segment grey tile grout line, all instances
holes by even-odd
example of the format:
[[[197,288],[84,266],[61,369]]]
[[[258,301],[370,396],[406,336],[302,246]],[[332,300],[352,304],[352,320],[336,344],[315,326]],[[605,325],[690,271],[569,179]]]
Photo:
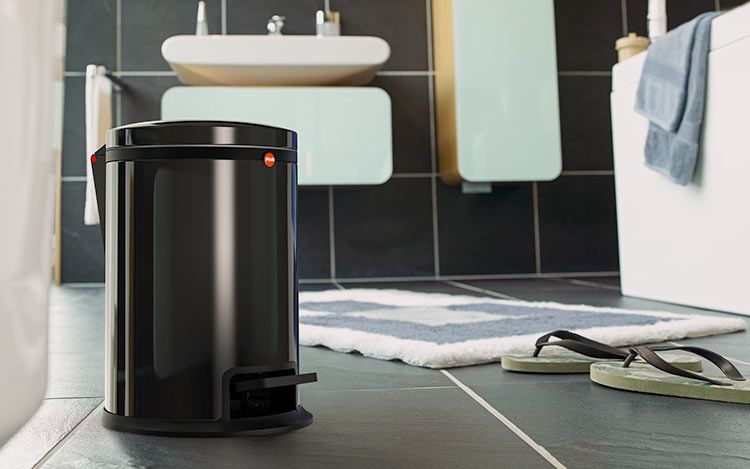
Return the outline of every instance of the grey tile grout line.
[[[95,413],[98,410],[103,407],[103,402],[100,402],[76,425],[39,460],[33,467],[33,469],[41,468],[45,464],[76,434],[83,424],[91,418]]]
[[[457,386],[453,385],[444,385],[442,386],[421,386],[403,387],[381,388],[373,388],[351,389],[332,389],[312,391],[307,392],[326,393],[354,392],[387,391],[398,391],[421,390],[450,389],[457,389]],[[438,370],[430,370],[434,372]]]
[[[114,70],[113,73],[117,76],[161,76],[163,75],[176,76],[175,71],[163,70]],[[430,77],[435,75],[435,71],[431,70],[417,71],[410,71],[406,70],[400,71],[395,70],[391,71],[380,71],[376,72],[376,76],[393,76],[397,77],[402,76],[406,77],[413,76],[419,76]],[[559,71],[558,76],[610,76],[612,72],[604,71]],[[85,76],[85,71],[70,70],[66,70],[63,75],[67,77]]]
[[[121,71],[122,67],[122,54],[121,50],[122,38],[122,0],[116,0],[116,27],[115,32],[116,36],[115,41],[115,49],[116,57],[115,64],[116,72]]]
[[[424,76],[428,77],[434,75],[434,71],[430,70],[424,70],[426,71],[418,70],[411,71],[407,70],[399,71],[398,70],[390,71],[384,70],[386,71],[380,71],[376,72],[376,76]]]
[[[720,0],[715,0],[715,10],[717,11],[721,11]]]
[[[562,176],[607,176],[614,175],[614,170],[571,170],[569,171],[563,171],[559,174]]]
[[[534,232],[535,267],[535,269],[537,274],[541,273],[542,268],[541,265],[541,247],[540,230],[539,207],[538,183],[533,181],[532,186],[533,222]]]
[[[432,15],[431,0],[425,0],[426,17],[427,43],[427,59],[428,71],[432,74],[434,74],[433,54],[432,33]]]
[[[391,178],[431,178],[435,176],[435,173],[392,173]]]
[[[581,77],[586,76],[611,76],[611,71],[558,71],[558,76],[566,76],[573,77],[577,76]]]
[[[67,400],[88,399],[99,399],[103,400],[105,396],[76,396],[74,397],[70,396],[66,396],[64,397],[45,397],[44,396],[43,401],[57,400]],[[53,353],[68,353],[66,352],[50,352]],[[78,352],[73,352],[76,353]]]
[[[621,0],[621,16],[623,32],[623,36],[627,36],[628,34],[627,10],[627,5],[626,0]]]
[[[432,15],[431,0],[425,0],[427,40],[427,57],[428,69],[432,72],[428,79],[428,105],[430,132],[430,159],[431,169],[430,182],[431,200],[433,243],[433,270],[436,277],[440,276],[439,226],[437,199],[437,168],[436,129],[434,83],[434,67],[432,33]]]
[[[749,362],[724,355],[723,355],[726,359],[748,366],[750,366],[750,362]],[[665,343],[667,343],[676,346],[689,346],[689,344],[684,344],[674,341],[669,341]]]
[[[331,282],[336,281],[336,266],[335,243],[335,231],[334,208],[333,186],[328,186],[328,199],[329,231],[329,263]]]
[[[593,177],[610,176],[614,175],[614,171],[606,170],[593,170],[589,171],[583,170],[578,171],[563,171],[559,177]],[[393,173],[391,176],[392,179],[433,179],[436,192],[439,173]],[[62,182],[79,182],[85,179],[85,176],[62,176]],[[318,186],[301,186],[299,190],[308,190]],[[436,211],[437,209],[437,202],[435,196],[434,203]],[[117,103],[119,108],[121,103]],[[75,178],[84,178],[80,180]],[[437,225],[437,220],[434,224]],[[437,273],[439,276],[439,270]]]
[[[597,288],[614,291],[620,292],[621,291],[620,287],[589,281],[581,280],[573,278],[569,279],[553,279],[552,280],[571,284],[575,285],[592,287]]]
[[[513,433],[544,459],[552,466],[558,469],[565,469],[566,467],[546,449],[535,441],[509,419],[492,406],[468,386],[463,383],[452,374],[446,370],[442,369],[441,373],[445,376],[487,411]]]
[[[298,280],[301,285],[311,285],[331,283],[335,280],[340,283],[376,283],[403,282],[401,283],[432,281],[462,281],[485,280],[522,280],[568,278],[573,277],[585,277],[592,278],[617,276],[620,272],[612,271],[606,272],[569,272],[516,274],[474,275],[422,276],[400,277],[371,277],[317,278],[305,278]],[[104,282],[65,282],[62,286],[72,288],[100,288],[104,286]]]
[[[122,0],[116,0],[116,32],[115,30],[116,38],[116,68],[115,73],[120,74],[122,70]],[[122,92],[116,93],[115,98],[116,107],[115,112],[115,121],[116,127],[122,125]]]
[[[331,282],[337,289],[341,290],[345,290],[345,286],[344,288],[340,283],[335,280],[331,280],[333,281]]]
[[[507,300],[522,301],[521,299],[512,296],[478,287],[454,281],[446,281],[445,283],[470,291],[483,294],[494,297]]]

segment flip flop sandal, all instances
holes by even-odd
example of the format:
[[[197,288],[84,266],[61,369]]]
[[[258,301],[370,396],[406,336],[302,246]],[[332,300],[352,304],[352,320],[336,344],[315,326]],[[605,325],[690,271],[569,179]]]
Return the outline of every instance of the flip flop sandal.
[[[510,355],[501,357],[501,365],[503,369],[510,371],[532,373],[589,373],[589,369],[592,364],[603,361],[614,361],[621,364],[629,355],[627,351],[598,342],[572,332],[563,330],[557,330],[544,335],[537,339],[533,356],[521,355]],[[694,371],[702,371],[702,363],[699,358],[683,354],[665,354],[665,358],[671,363],[678,367]],[[579,354],[579,356],[538,356],[542,349],[549,346],[559,346]],[[561,340],[549,341],[553,337]]]
[[[750,384],[730,361],[714,352],[702,348],[689,346],[664,348],[661,350],[681,350],[693,353],[708,360],[718,367],[726,377],[702,375],[671,365],[656,353],[654,349],[645,346],[631,347],[629,357],[621,364],[608,362],[596,363],[591,366],[591,380],[596,383],[618,389],[653,394],[736,403],[750,404]],[[642,358],[645,362],[633,362],[636,356]]]

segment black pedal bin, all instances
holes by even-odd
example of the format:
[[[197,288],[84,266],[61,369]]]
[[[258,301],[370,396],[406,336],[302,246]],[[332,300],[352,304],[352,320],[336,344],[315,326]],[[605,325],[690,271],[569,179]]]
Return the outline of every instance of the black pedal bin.
[[[105,249],[106,281],[105,395],[103,421],[108,428],[145,433],[201,436],[276,432],[302,427],[312,422],[312,416],[300,404],[297,385],[317,380],[314,373],[300,374],[298,366],[298,307],[296,239],[297,183],[297,135],[291,130],[244,123],[205,121],[162,121],[127,125],[107,131],[107,144],[91,157]]]

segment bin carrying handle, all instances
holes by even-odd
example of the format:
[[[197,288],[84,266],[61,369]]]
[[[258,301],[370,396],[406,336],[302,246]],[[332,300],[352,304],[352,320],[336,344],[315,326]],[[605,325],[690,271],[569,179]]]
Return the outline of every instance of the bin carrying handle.
[[[102,238],[102,242],[106,245],[105,231],[106,221],[106,145],[102,145],[90,158],[89,163],[91,166],[95,189]]]
[[[244,392],[264,389],[298,385],[317,381],[317,373],[308,373],[304,374],[299,374],[275,377],[261,378],[237,382],[231,384],[231,392]]]

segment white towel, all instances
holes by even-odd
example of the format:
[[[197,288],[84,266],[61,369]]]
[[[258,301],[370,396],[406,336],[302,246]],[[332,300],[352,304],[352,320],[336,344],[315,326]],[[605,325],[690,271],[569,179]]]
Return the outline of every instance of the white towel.
[[[112,127],[112,107],[111,103],[112,85],[110,81],[105,75],[106,69],[102,66],[86,65],[85,98],[86,152],[85,158],[86,176],[86,192],[84,212],[84,224],[89,225],[95,225],[100,223],[92,171],[89,157],[105,143],[105,132]]]

